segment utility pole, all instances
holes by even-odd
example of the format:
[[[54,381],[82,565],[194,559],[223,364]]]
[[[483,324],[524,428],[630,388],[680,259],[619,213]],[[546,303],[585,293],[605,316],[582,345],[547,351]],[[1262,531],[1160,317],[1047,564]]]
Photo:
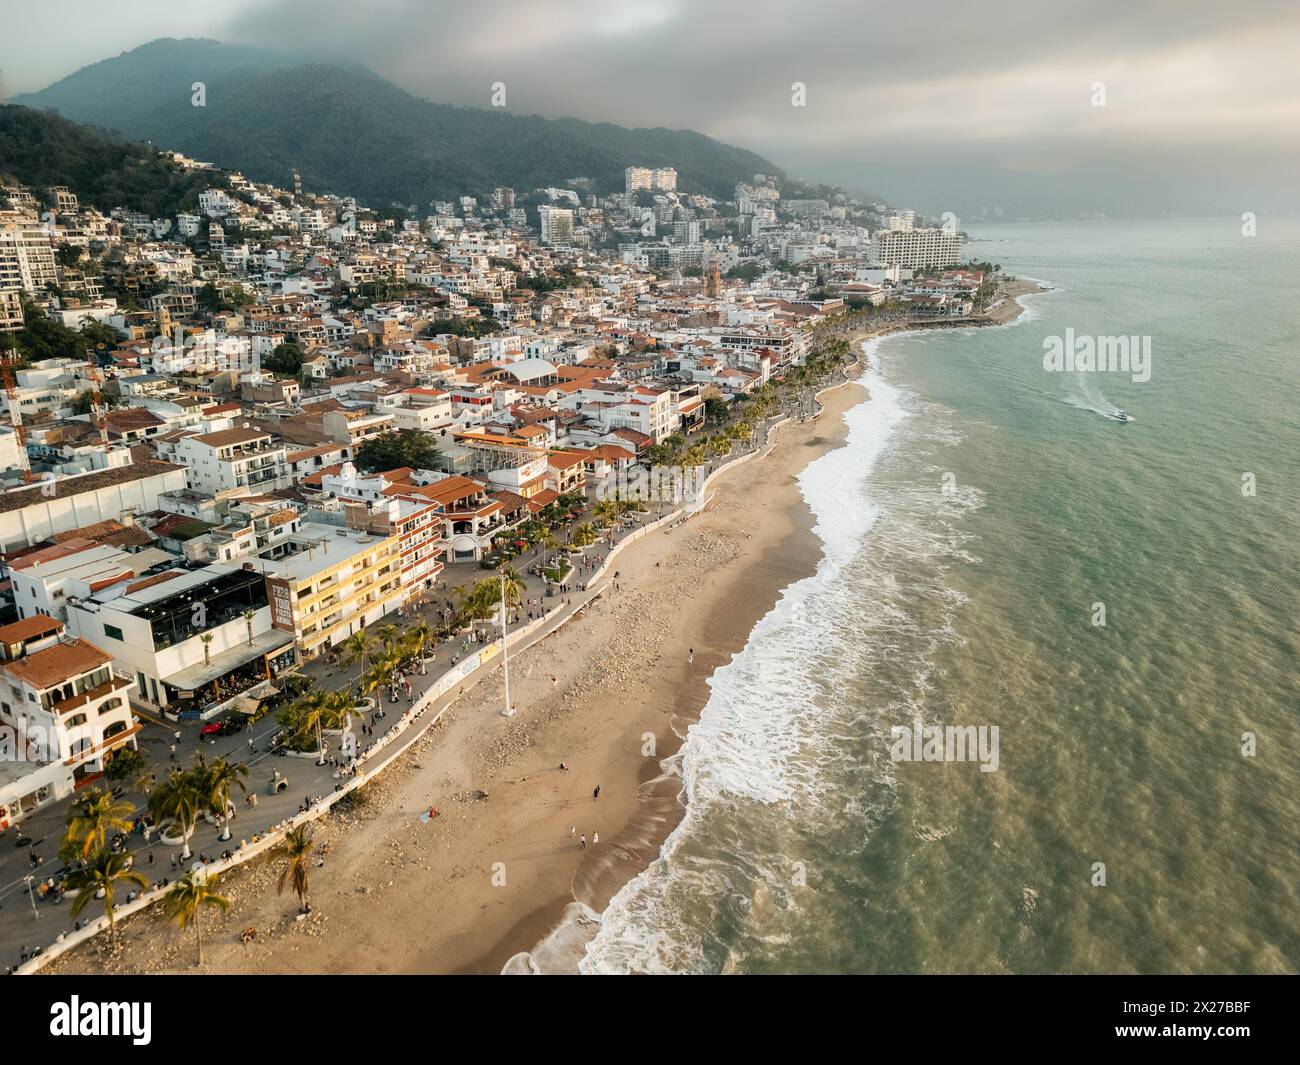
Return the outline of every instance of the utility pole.
[[[37,908],[33,890],[33,876],[27,874],[24,879],[28,888],[29,894],[35,919],[39,919],[40,914]]]
[[[510,697],[507,634],[506,587],[504,569],[500,569],[499,572],[502,643],[504,694],[504,707],[502,711],[503,716],[513,716],[514,712]]]

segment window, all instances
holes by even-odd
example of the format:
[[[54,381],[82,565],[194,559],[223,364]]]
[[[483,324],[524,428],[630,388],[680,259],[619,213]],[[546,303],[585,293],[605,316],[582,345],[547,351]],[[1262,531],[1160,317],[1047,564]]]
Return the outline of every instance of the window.
[[[106,700],[100,707],[98,712],[102,715],[108,713],[119,708],[123,705],[121,697],[114,697]]]
[[[103,628],[105,636],[120,641],[124,641],[124,635],[123,630],[116,626],[105,624]]]
[[[83,713],[73,715],[65,721],[65,727],[70,728],[76,727],[87,723],[87,715]]]

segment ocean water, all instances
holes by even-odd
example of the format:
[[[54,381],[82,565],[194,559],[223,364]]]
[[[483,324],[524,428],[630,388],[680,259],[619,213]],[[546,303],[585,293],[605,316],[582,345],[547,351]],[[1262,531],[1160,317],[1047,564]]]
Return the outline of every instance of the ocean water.
[[[1300,272],[1300,223],[1263,221],[1253,240],[1227,219],[994,226],[972,231],[971,254],[1051,285],[1008,327],[896,335],[866,344],[868,401],[850,411],[847,445],[815,462],[800,478],[826,552],[817,574],[788,588],[739,655],[714,675],[707,705],[670,768],[681,774],[686,815],[652,866],[618,893],[585,943],[584,972],[1295,972],[1300,966],[1300,392],[1297,388],[1300,311],[1289,291]],[[1150,380],[1119,373],[1054,373],[1043,369],[1044,338],[1074,334],[1150,336]],[[895,728],[923,725],[997,727],[997,769],[984,773],[977,761],[896,761]],[[1137,419],[1125,425],[1102,416],[1120,407]]]

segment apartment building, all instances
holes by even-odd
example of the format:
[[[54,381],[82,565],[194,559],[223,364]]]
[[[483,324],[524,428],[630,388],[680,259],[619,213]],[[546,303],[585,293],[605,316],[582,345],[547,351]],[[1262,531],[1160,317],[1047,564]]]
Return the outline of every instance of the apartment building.
[[[135,577],[137,559],[119,548],[82,538],[74,538],[63,543],[33,551],[12,559],[6,564],[19,617],[49,616],[62,621],[67,621],[68,599],[92,594],[95,590]]]
[[[572,242],[574,231],[574,212],[570,209],[549,207],[545,205],[538,208],[541,231],[541,243],[545,245],[564,245]]]
[[[951,266],[960,260],[961,237],[940,228],[906,229],[879,231],[872,240],[872,257],[875,262],[891,267],[896,266],[910,269]]]
[[[159,453],[186,467],[186,485],[190,490],[215,497],[219,494],[251,494],[268,492],[288,486],[293,482],[285,445],[273,443],[270,434],[250,428],[236,428],[181,437],[168,444],[159,443]]]
[[[396,429],[415,429],[430,431],[449,425],[453,420],[453,407],[450,393],[441,389],[419,387],[408,389],[402,393],[398,403],[385,409],[385,413],[391,416]]]
[[[562,401],[561,405],[578,411],[607,430],[628,428],[644,434],[657,444],[677,429],[676,407],[671,392],[640,386],[626,389],[610,389],[586,388]]]
[[[112,656],[87,641],[66,636],[63,623],[51,618],[33,618],[0,628],[0,644],[6,657],[0,664],[0,719],[27,742],[29,756],[36,754],[40,762],[62,762],[74,784],[103,771],[114,750],[135,745],[140,726],[132,717],[129,700],[135,682],[112,668]]]
[[[265,571],[271,602],[273,628],[293,635],[299,658],[310,659],[401,606],[408,590],[401,580],[401,561],[398,535],[378,536],[367,531],[344,528],[318,522],[305,522],[290,544],[290,552],[277,560],[263,560],[258,564]]]
[[[0,290],[22,289],[31,296],[44,292],[47,285],[57,285],[59,280],[53,245],[48,227],[36,215],[0,211]]]
[[[185,471],[172,463],[144,462],[107,468],[22,486],[0,493],[0,548],[6,551],[37,543],[53,535],[107,520],[118,520],[128,512],[144,513],[159,509],[160,496],[185,489]]]
[[[22,305],[22,291],[20,286],[3,287],[3,280],[0,280],[0,332],[13,332],[23,328],[24,320]]]

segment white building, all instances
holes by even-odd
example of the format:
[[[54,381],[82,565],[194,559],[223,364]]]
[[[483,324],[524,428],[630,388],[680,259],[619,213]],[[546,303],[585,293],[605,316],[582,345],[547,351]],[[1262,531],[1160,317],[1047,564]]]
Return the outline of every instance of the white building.
[[[113,669],[111,656],[87,641],[65,636],[60,621],[37,618],[3,627],[0,632],[5,660],[0,663],[0,722],[24,739],[28,755],[43,763],[63,762],[75,782],[102,771],[114,750],[133,745],[141,726],[132,717],[129,700],[135,682]]]
[[[895,266],[912,269],[931,267],[945,267],[953,265],[960,261],[961,239],[957,234],[936,228],[919,229],[907,228],[877,232],[872,242],[872,257],[875,262],[891,267]]]
[[[112,585],[74,603],[69,608],[70,628],[111,654],[121,670],[134,678],[139,702],[181,717],[209,717],[240,695],[268,683],[294,661],[292,634],[273,628],[266,581],[259,569],[216,563],[199,570],[169,570],[153,576]]]
[[[541,243],[548,245],[562,245],[571,243],[574,231],[574,214],[571,209],[551,207],[544,205],[538,208],[541,228]]]
[[[237,428],[179,438],[170,444],[169,456],[185,467],[186,485],[190,490],[213,496],[219,493],[260,494],[287,487],[292,483],[292,473],[286,459],[286,447],[282,444],[273,444],[270,434],[249,428]]]

